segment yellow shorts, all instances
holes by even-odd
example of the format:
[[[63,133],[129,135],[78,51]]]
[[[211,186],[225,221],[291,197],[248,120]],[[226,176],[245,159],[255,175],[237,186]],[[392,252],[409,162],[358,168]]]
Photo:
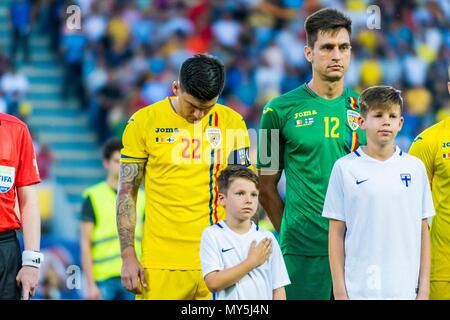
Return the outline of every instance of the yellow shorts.
[[[145,269],[144,274],[147,285],[147,288],[143,288],[142,294],[136,296],[136,300],[211,300],[211,295],[203,279],[202,272],[199,270],[172,270],[150,269]]]
[[[430,281],[430,297],[429,295],[430,300],[450,300],[450,282],[444,281]]]

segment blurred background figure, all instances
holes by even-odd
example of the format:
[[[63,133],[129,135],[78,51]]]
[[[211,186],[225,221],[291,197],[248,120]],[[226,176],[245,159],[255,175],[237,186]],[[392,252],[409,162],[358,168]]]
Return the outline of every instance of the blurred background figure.
[[[31,59],[31,54],[29,44],[29,40],[31,31],[32,19],[32,4],[30,0],[16,0],[11,2],[10,7],[10,18],[12,30],[12,39],[11,60],[14,61],[18,50],[20,46],[23,51],[23,58],[26,63],[30,63]]]
[[[63,240],[56,237],[46,237],[42,243],[42,252],[45,257],[40,274],[40,283],[36,292],[35,299],[81,299],[82,285],[81,287],[82,279],[81,272],[78,266],[80,262],[76,253],[79,248],[78,244],[73,242]]]
[[[29,89],[29,82],[27,76],[16,68],[14,62],[11,61],[7,68],[6,72],[1,76],[0,81],[0,89],[3,93],[7,107],[7,113],[15,116],[20,118],[24,120],[21,114],[20,110],[20,106],[22,102],[24,102]]]
[[[135,295],[126,290],[122,285],[120,276],[122,263],[116,221],[116,201],[119,172],[120,151],[123,146],[119,139],[114,138],[107,141],[103,147],[103,163],[107,173],[106,180],[89,188],[84,192],[85,198],[82,208],[81,215],[81,256],[83,269],[87,284],[86,299],[120,300],[133,300]],[[140,190],[136,207],[137,213],[137,226],[135,235],[138,240],[136,250],[140,257],[140,241],[142,234],[142,228],[145,204],[145,194]]]
[[[86,104],[84,89],[82,82],[84,52],[86,44],[86,36],[80,31],[82,30],[64,28],[64,33],[61,38],[61,43],[60,52],[64,66],[64,78],[62,90],[62,99],[67,100],[72,94],[79,102],[81,107],[84,108]]]

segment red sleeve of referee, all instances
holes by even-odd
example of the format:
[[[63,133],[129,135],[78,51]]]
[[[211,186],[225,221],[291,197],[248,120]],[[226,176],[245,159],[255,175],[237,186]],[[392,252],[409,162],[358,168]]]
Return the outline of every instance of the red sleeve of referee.
[[[21,187],[35,184],[40,182],[40,178],[35,155],[34,149],[31,136],[29,131],[27,127],[24,127],[19,138],[19,144],[18,167],[16,175],[16,187]]]

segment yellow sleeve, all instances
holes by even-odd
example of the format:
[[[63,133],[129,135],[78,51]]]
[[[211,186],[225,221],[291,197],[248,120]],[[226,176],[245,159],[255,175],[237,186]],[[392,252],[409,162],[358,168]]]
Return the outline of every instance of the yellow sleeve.
[[[142,124],[142,120],[143,110],[141,110],[136,113],[130,118],[126,127],[124,131],[122,139],[123,147],[121,150],[121,163],[130,163],[143,162],[147,161],[148,157],[148,153],[146,147],[146,143]]]
[[[245,148],[249,148],[250,146],[250,141],[248,133],[248,130],[245,121],[241,116],[236,122],[235,127],[240,131],[238,132],[242,131],[243,139],[240,139],[239,134],[235,142],[235,148],[238,149]]]
[[[427,173],[430,184],[434,174],[434,163],[436,155],[437,149],[436,150],[437,142],[433,138],[433,134],[428,134],[428,132],[424,132],[416,137],[413,142],[410,148],[408,153],[422,160],[426,168]]]

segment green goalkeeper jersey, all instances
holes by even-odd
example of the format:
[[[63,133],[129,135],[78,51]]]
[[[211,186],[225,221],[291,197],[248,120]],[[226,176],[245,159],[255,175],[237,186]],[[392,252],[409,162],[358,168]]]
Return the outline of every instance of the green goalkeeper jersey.
[[[345,88],[343,94],[335,99],[329,100],[320,97],[305,84],[285,94],[270,101],[264,108],[260,124],[259,142],[257,167],[263,171],[285,170],[286,182],[286,192],[285,205],[280,233],[280,243],[283,254],[294,254],[312,256],[328,255],[328,220],[321,216],[329,179],[333,165],[337,159],[355,150],[360,145],[366,144],[365,132],[358,127],[359,108],[357,104],[358,94],[349,88]]]

